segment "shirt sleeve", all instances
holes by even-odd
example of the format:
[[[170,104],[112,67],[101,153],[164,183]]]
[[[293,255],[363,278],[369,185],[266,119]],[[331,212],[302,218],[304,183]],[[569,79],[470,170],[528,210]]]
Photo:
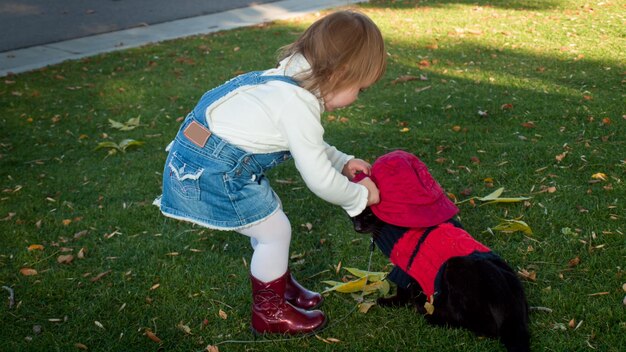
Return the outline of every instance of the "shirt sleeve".
[[[297,92],[293,97],[284,102],[283,107],[278,116],[278,126],[288,142],[290,151],[295,162],[295,165],[308,188],[319,197],[329,202],[341,206],[351,217],[360,214],[367,204],[368,192],[366,187],[349,181],[349,179],[340,173],[345,163],[353,157],[344,153],[329,145],[323,140],[324,130],[320,122],[320,109],[316,100],[313,105],[306,102],[307,97],[299,96]]]

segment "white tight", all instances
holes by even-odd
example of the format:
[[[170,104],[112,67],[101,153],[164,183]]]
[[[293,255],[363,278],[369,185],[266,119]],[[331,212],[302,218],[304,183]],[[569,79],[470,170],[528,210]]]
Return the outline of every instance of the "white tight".
[[[289,249],[291,237],[291,226],[289,220],[282,210],[279,210],[265,220],[250,227],[238,230],[238,232],[251,238],[251,242],[254,252],[250,264],[250,272],[253,277],[264,282],[270,282],[284,275],[288,267]]]

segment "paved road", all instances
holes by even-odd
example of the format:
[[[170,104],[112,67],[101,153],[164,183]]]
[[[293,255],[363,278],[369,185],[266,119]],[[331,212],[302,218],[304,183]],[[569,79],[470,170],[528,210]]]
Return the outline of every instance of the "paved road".
[[[29,71],[69,60],[74,60],[99,54],[187,36],[203,34],[303,15],[314,11],[353,4],[364,0],[277,0],[271,1],[253,0],[0,0],[0,43],[9,47],[20,47],[20,49],[0,50],[0,77]],[[74,4],[73,11],[68,9],[56,3]],[[58,20],[45,20],[44,12]],[[127,29],[115,30],[116,26],[131,26]],[[227,10],[223,6],[245,6]]]
[[[110,32],[221,12],[228,10],[246,7],[253,3],[258,4],[275,2],[277,0],[0,0],[0,52],[57,42]]]

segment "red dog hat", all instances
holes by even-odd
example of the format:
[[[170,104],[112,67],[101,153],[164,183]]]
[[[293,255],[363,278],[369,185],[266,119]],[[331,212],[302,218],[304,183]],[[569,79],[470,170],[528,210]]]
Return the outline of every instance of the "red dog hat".
[[[373,213],[382,220],[393,225],[405,227],[428,227],[436,225],[448,220],[458,213],[458,209],[448,197],[440,186],[432,177],[428,170],[427,166],[414,155],[403,151],[397,150],[384,155],[377,159],[372,166],[371,178],[380,191],[380,203],[371,206]],[[356,182],[366,176],[359,175],[352,181]]]

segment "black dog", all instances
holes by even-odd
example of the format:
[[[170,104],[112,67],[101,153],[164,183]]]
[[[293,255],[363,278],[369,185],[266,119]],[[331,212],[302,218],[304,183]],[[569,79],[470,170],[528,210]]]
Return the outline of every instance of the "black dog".
[[[516,351],[529,351],[530,337],[528,329],[528,306],[522,285],[515,273],[501,258],[478,242],[474,242],[478,249],[465,256],[456,256],[446,260],[440,267],[434,267],[436,274],[432,295],[425,294],[414,273],[425,268],[408,265],[410,269],[405,271],[396,265],[387,278],[397,284],[397,294],[391,297],[378,299],[377,303],[381,306],[392,306],[414,304],[429,323],[436,325],[467,328],[479,335],[499,338],[509,352]],[[371,233],[376,244],[388,258],[394,259],[397,244],[406,239],[407,235],[420,237],[414,240],[416,247],[411,254],[411,261],[422,252],[433,248],[424,245],[426,237],[429,241],[443,229],[461,231],[466,234],[466,240],[476,241],[463,230],[458,222],[451,220],[427,228],[415,229],[393,225],[381,220],[368,206],[364,212],[352,219],[355,230],[361,233]],[[384,195],[381,188],[381,200]],[[445,242],[447,246],[452,242]],[[412,262],[419,265],[419,261]]]

